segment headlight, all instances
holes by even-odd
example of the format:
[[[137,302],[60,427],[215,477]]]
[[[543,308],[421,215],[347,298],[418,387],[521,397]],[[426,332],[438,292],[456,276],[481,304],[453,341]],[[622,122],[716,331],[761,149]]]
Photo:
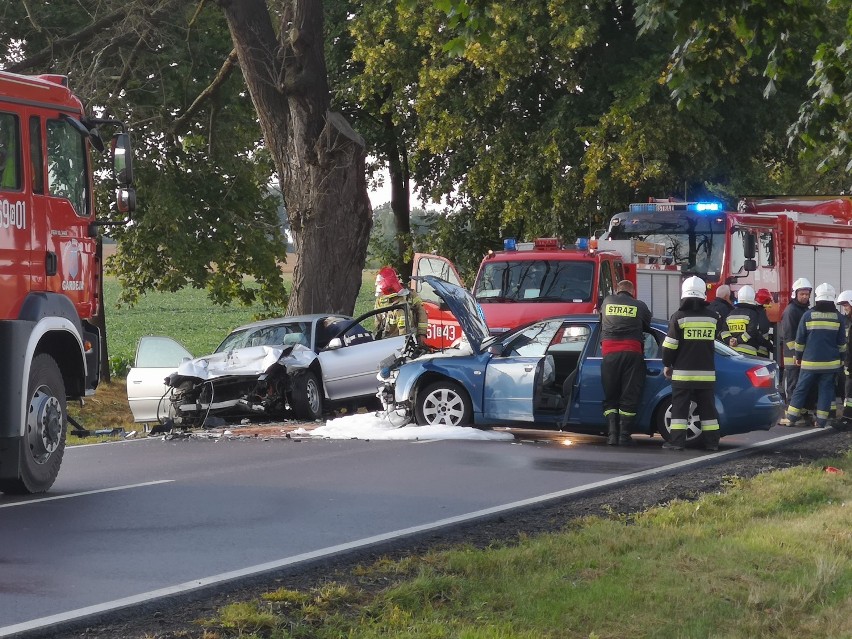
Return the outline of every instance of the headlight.
[[[202,359],[198,361],[198,366],[206,371],[209,365],[209,361],[205,359]]]

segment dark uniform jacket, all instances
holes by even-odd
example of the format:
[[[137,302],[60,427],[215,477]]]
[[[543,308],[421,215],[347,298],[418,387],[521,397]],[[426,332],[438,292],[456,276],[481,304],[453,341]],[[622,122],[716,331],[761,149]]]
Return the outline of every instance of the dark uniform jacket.
[[[755,304],[737,303],[726,319],[727,332],[721,331],[720,336],[725,343],[731,337],[736,339],[737,343],[734,349],[745,355],[756,357],[762,351],[768,355],[768,341],[767,337],[769,329],[768,318],[763,308]]]
[[[800,369],[823,373],[839,371],[847,349],[846,342],[846,332],[843,320],[839,312],[835,309],[833,302],[816,302],[814,308],[807,311],[802,318],[798,328],[795,343],[796,358],[802,361]]]
[[[645,303],[636,299],[626,291],[607,296],[601,303],[601,340],[635,340],[642,344],[644,340],[643,332],[650,332],[651,313]]]
[[[717,315],[709,310],[705,301],[694,304],[682,304],[680,309],[671,316],[668,332],[663,344],[663,365],[672,368],[672,386],[699,388],[712,388],[715,382],[715,342],[717,322]]]
[[[783,347],[783,362],[785,366],[795,366],[796,358],[795,349],[796,337],[799,325],[803,316],[808,311],[808,306],[799,302],[793,297],[785,309],[781,319],[780,336]]]

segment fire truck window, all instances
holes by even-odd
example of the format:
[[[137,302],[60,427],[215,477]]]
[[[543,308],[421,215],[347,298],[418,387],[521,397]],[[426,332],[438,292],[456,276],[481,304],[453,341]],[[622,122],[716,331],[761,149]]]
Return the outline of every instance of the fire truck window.
[[[625,279],[623,264],[619,262],[614,263],[615,271],[615,278],[616,283],[621,281]]]
[[[20,190],[21,185],[19,129],[17,116],[12,114],[0,113],[0,190]]]
[[[742,229],[738,229],[733,231],[730,244],[730,272],[733,274],[742,273],[745,261],[744,248],[744,239],[747,231]]]
[[[608,262],[604,262],[601,264],[599,284],[599,297],[603,298],[611,294],[613,290],[613,286],[611,270]]]
[[[67,122],[60,120],[49,120],[47,124],[48,170],[49,195],[67,198],[74,207],[78,216],[88,216],[87,202],[88,198],[85,165],[85,146],[82,138]]]
[[[760,254],[761,266],[767,267],[771,267],[775,265],[774,256],[774,241],[773,234],[769,232],[762,232],[759,237],[760,245]]]
[[[32,189],[33,193],[40,194],[44,194],[44,177],[41,126],[40,125],[40,119],[35,116],[31,116],[29,123],[29,137],[30,161],[32,172]]]

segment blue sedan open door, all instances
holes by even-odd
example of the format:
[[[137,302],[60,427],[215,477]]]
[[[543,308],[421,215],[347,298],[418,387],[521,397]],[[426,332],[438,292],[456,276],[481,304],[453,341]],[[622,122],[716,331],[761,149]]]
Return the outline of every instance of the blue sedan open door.
[[[485,375],[483,399],[483,414],[486,419],[522,421],[532,422],[535,418],[533,407],[536,385],[540,383],[545,352],[551,344],[563,323],[560,318],[537,322],[494,343],[489,349],[493,354],[487,365]]]

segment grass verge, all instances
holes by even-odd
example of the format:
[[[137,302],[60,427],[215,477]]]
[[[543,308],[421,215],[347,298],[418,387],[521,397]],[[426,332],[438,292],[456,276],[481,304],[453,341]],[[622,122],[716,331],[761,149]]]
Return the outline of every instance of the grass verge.
[[[730,477],[724,494],[709,494],[693,502],[679,501],[629,517],[584,519],[556,534],[517,539],[517,543],[483,550],[463,548],[361,567],[344,583],[327,583],[308,592],[280,589],[257,600],[227,605],[213,618],[199,621],[199,637],[214,638],[431,638],[493,639],[677,637],[761,637],[780,639],[852,637],[852,453],[830,463],[846,471],[843,475],[823,472],[824,463],[772,472],[747,480]]]

